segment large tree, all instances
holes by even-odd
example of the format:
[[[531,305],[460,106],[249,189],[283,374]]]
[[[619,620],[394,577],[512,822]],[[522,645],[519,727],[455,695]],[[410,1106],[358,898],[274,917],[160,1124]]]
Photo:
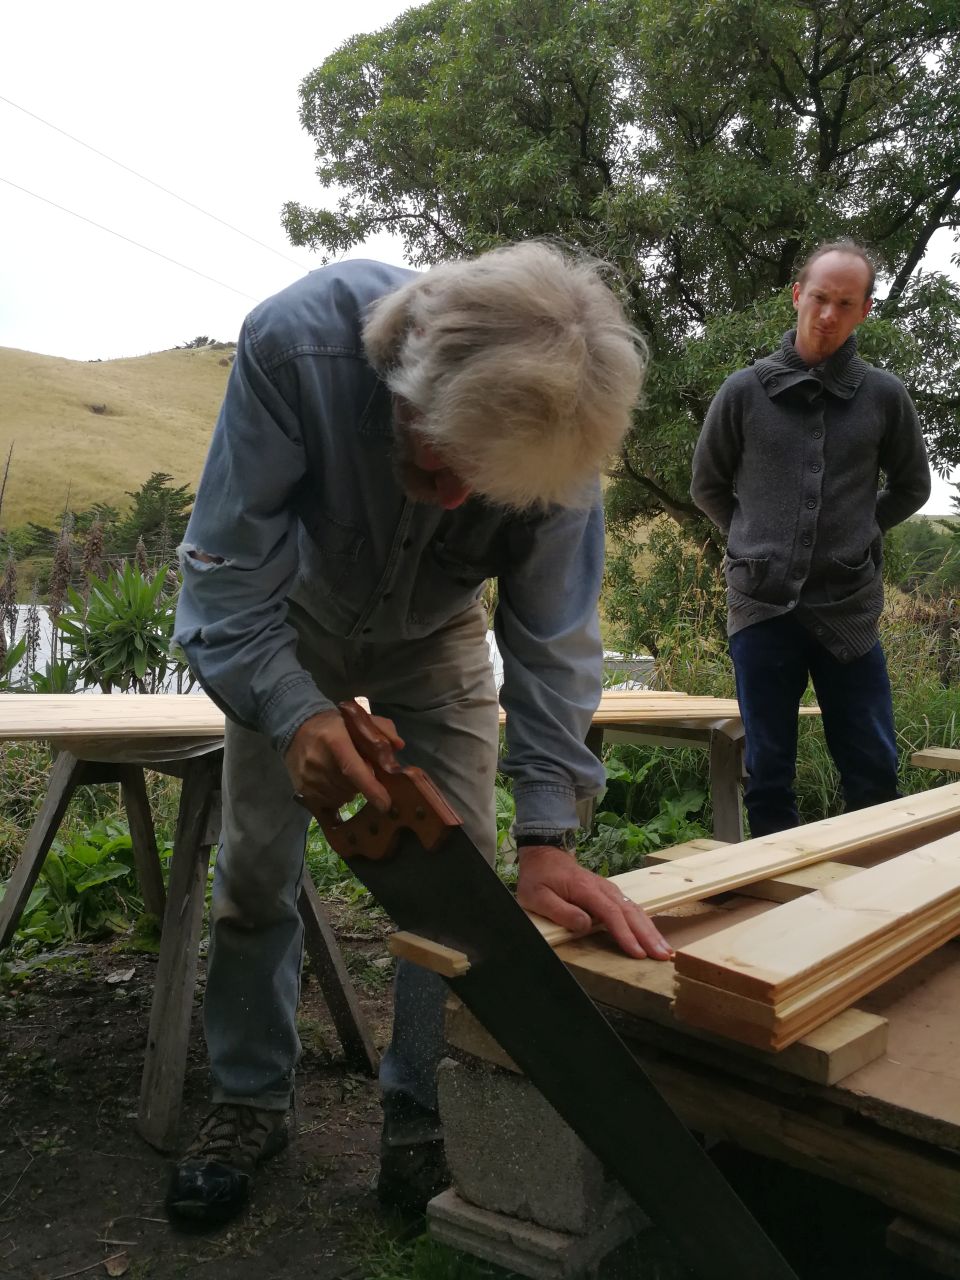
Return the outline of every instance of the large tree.
[[[942,469],[960,463],[960,292],[950,279],[923,266],[933,236],[960,227],[960,40],[956,32],[959,0],[433,0],[378,32],[353,38],[303,81],[302,122],[315,140],[319,181],[343,193],[335,210],[284,206],[285,227],[292,241],[332,257],[384,228],[400,234],[410,261],[425,265],[530,235],[555,235],[616,265],[625,299],[654,356],[647,394],[611,492],[611,513],[623,523],[664,510],[686,525],[698,517],[688,497],[689,459],[708,401],[727,372],[772,349],[791,320],[789,290],[798,258],[820,240],[849,233],[871,245],[881,266],[881,301],[860,335],[865,355],[897,369],[920,407],[933,461]]]

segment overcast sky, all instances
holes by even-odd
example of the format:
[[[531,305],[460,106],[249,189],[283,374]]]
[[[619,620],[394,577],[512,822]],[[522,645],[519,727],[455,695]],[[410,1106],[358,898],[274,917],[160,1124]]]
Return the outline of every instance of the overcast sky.
[[[77,359],[113,358],[169,348],[201,334],[233,340],[249,308],[319,263],[287,243],[280,225],[280,206],[289,199],[315,206],[328,202],[315,177],[311,141],[299,126],[300,80],[352,34],[377,29],[411,6],[409,0],[277,0],[265,9],[242,2],[226,7],[182,0],[147,6],[118,0],[48,0],[5,6],[0,62],[0,345]],[[263,248],[54,131],[53,125],[268,246]],[[402,262],[399,241],[384,236],[354,254]],[[947,510],[953,490],[940,484],[928,509]],[[165,256],[166,261],[117,237],[123,236]]]

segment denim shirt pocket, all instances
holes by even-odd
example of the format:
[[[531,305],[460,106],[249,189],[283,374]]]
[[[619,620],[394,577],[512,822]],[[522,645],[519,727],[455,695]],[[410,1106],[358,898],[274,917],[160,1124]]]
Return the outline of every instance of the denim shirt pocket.
[[[329,595],[337,593],[351,575],[356,573],[359,556],[364,543],[363,533],[355,527],[323,511],[315,510],[310,512],[300,512],[300,517],[306,534],[312,544],[311,587]]]
[[[419,564],[411,598],[410,621],[416,624],[438,624],[455,616],[469,607],[479,596],[487,579],[496,575],[496,568],[489,564],[481,564],[472,558],[468,559],[457,549],[438,539],[429,544]]]

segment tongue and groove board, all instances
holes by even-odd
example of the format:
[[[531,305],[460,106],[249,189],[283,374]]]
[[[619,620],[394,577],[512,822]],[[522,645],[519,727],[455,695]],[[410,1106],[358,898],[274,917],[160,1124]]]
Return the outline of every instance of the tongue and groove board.
[[[698,852],[677,860],[624,873],[611,879],[626,896],[650,913],[732,891],[755,882],[768,880],[816,863],[828,861],[876,862],[960,830],[960,782],[769,836]],[[581,936],[536,916],[535,923],[554,947]],[[854,883],[858,877],[839,883]]]
[[[960,933],[960,835],[951,835],[898,857],[682,949],[677,956],[676,1015],[690,1023],[758,1047],[781,1049]]]

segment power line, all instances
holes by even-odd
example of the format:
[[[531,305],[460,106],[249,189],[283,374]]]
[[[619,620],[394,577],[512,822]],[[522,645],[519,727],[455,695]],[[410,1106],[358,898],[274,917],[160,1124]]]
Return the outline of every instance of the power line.
[[[142,244],[125,235],[19,185],[0,175],[0,181],[32,197],[81,220],[138,248],[154,255],[169,263],[232,292],[256,304],[261,300],[212,277],[157,250]]]
[[[72,141],[180,202],[296,267],[305,273],[309,269],[272,247],[226,221],[135,170],[88,143],[78,138],[1,94],[0,101],[4,102]]]

